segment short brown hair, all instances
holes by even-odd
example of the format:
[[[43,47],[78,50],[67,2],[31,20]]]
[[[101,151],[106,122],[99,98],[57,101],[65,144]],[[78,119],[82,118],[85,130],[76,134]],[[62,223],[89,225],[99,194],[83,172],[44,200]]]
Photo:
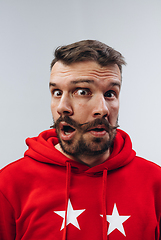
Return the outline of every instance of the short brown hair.
[[[122,65],[126,65],[124,58],[121,53],[117,51],[105,44],[99,41],[95,40],[84,40],[77,42],[64,46],[59,47],[55,50],[54,54],[55,58],[53,60],[51,64],[51,70],[53,66],[57,61],[62,61],[64,64],[69,65],[73,63],[84,61],[94,61],[98,63],[98,64],[102,66],[106,66],[110,64],[117,64],[120,70],[121,73],[122,71]]]

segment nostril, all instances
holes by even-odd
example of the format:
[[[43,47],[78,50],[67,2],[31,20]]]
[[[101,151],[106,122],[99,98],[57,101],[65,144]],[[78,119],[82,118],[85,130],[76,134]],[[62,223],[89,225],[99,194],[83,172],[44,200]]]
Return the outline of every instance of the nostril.
[[[107,118],[108,116],[108,114],[101,115],[103,114],[99,113],[96,113],[95,112],[94,117],[98,117]]]
[[[63,114],[68,115],[72,113],[69,111],[63,111]]]
[[[98,113],[93,114],[96,116],[100,116],[102,114]]]
[[[71,114],[70,111],[64,111],[62,112],[58,111],[59,115],[70,115]]]
[[[102,117],[104,118],[108,117],[108,114],[106,114]]]

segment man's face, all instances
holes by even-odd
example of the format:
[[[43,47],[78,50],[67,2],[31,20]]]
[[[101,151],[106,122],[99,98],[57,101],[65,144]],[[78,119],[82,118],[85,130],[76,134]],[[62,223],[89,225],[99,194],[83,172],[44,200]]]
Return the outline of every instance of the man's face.
[[[121,75],[118,66],[114,64],[104,67],[102,67],[93,61],[80,62],[69,65],[65,65],[58,60],[52,68],[50,80],[50,89],[52,98],[51,101],[51,109],[60,144],[63,152],[73,156],[86,155],[92,156],[102,154],[107,152],[113,141],[115,135],[119,108],[119,97],[121,82]]]

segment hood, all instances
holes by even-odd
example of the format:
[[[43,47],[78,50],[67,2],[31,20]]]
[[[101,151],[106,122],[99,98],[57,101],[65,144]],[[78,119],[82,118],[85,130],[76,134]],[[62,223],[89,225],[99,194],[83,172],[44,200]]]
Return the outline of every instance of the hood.
[[[132,144],[130,138],[126,133],[121,130],[117,130],[117,133],[114,142],[111,155],[106,161],[98,165],[91,168],[86,165],[70,159],[57,150],[54,146],[58,143],[58,139],[56,133],[54,129],[42,132],[38,137],[31,138],[27,138],[26,143],[28,145],[29,149],[25,152],[25,156],[27,156],[37,161],[61,166],[66,168],[66,188],[65,193],[66,191],[65,198],[65,226],[62,240],[67,240],[67,218],[68,200],[70,196],[70,192],[71,172],[83,172],[88,175],[95,176],[102,176],[102,202],[103,224],[103,229],[102,227],[103,235],[103,240],[107,240],[107,222],[106,218],[107,212],[106,213],[107,197],[106,191],[107,187],[107,176],[109,171],[122,167],[126,165],[134,159],[136,153],[132,149]]]
[[[29,149],[25,152],[25,156],[27,156],[37,161],[62,166],[66,166],[67,162],[71,162],[70,163],[72,170],[72,171],[83,172],[85,171],[88,174],[94,174],[103,172],[104,169],[108,169],[108,171],[116,169],[122,167],[126,165],[130,162],[132,161],[136,154],[134,150],[132,148],[132,144],[130,138],[127,133],[119,129],[117,129],[117,133],[114,141],[113,148],[112,152],[110,156],[106,161],[99,165],[95,166],[91,168],[88,166],[75,161],[68,158],[60,152],[54,147],[58,142],[57,134],[56,133],[55,129],[50,129],[52,130],[47,130],[40,133],[37,137],[29,138],[26,139],[26,144],[28,145]]]

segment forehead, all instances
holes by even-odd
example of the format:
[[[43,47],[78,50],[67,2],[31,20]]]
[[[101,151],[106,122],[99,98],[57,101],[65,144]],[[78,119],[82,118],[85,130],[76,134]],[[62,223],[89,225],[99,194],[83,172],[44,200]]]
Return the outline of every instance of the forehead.
[[[64,64],[60,61],[59,61],[54,64],[54,65],[51,71],[51,73],[50,82],[59,83],[66,81],[66,82],[71,81],[77,81],[85,79],[88,80],[92,80],[96,82],[104,81],[109,80],[121,81],[121,74],[119,68],[116,64],[111,64],[102,68],[100,65],[93,61],[88,61],[84,62],[74,63],[70,65],[66,65]]]

